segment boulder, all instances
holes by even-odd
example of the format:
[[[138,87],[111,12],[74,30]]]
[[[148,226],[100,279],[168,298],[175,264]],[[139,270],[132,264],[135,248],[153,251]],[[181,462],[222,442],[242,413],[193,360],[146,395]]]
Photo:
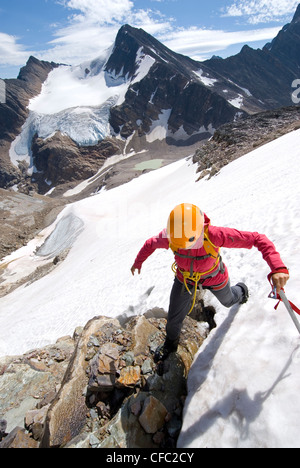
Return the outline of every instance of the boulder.
[[[144,400],[143,410],[139,418],[139,422],[146,433],[154,434],[160,430],[164,425],[167,414],[167,410],[163,404],[156,398],[150,395]]]
[[[1,444],[5,446],[29,446],[35,448],[96,448],[145,448],[174,447],[181,427],[182,412],[186,394],[187,376],[195,355],[208,333],[208,325],[188,317],[184,320],[178,351],[171,354],[164,362],[154,363],[154,351],[165,339],[166,313],[157,314],[157,310],[143,315],[121,320],[101,316],[91,319],[84,328],[76,331],[73,338],[67,337],[57,342],[55,346],[32,351],[21,357],[2,358],[0,367],[2,375],[0,385],[15,392],[14,400],[19,402],[17,424],[13,429],[10,412],[16,410],[8,404],[1,415]],[[56,386],[50,378],[56,375]],[[21,427],[22,416],[25,430]]]
[[[88,322],[83,331],[78,341],[73,355],[71,359],[60,389],[47,414],[45,432],[41,444],[42,447],[59,447],[63,446],[80,433],[85,424],[87,412],[85,391],[87,386],[87,369],[88,363],[85,358],[87,354],[89,341],[90,337],[98,330],[101,332],[101,328],[106,325],[110,328],[118,325],[118,322],[104,317],[98,317]]]
[[[20,448],[24,449],[33,448],[38,448],[38,442],[35,441],[29,434],[25,432],[25,429],[20,427],[16,427],[0,444],[0,448]]]

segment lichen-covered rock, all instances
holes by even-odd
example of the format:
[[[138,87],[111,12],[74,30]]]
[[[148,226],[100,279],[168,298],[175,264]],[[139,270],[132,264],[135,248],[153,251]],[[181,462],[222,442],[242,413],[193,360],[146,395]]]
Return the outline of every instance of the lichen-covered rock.
[[[207,326],[189,317],[185,318],[177,353],[172,353],[165,361],[158,364],[154,362],[155,348],[165,340],[166,314],[156,311],[129,318],[123,325],[116,319],[101,316],[91,319],[84,328],[76,331],[73,339],[69,337],[59,340],[54,346],[32,351],[21,357],[2,358],[0,367],[2,375],[0,380],[1,396],[13,389],[15,402],[19,403],[19,417],[16,426],[20,428],[23,419],[26,435],[19,429],[6,428],[6,420],[15,408],[6,407],[0,415],[2,444],[17,444],[43,448],[52,447],[118,447],[137,448],[174,447],[181,427],[181,416],[186,393],[187,376],[195,354],[207,335]]]

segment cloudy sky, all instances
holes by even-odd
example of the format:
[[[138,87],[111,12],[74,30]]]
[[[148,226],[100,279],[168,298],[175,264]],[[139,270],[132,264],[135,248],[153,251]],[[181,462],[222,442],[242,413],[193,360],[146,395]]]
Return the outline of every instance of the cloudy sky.
[[[20,67],[24,65],[31,54],[40,59],[61,63],[76,64],[96,57],[113,44],[118,29],[125,23],[144,29],[173,50],[199,60],[205,60],[215,54],[224,57],[237,53],[243,45],[247,44],[254,48],[261,47],[275,36],[285,23],[290,22],[300,0],[156,0],[1,0],[0,7],[0,78],[13,78],[17,76]]]

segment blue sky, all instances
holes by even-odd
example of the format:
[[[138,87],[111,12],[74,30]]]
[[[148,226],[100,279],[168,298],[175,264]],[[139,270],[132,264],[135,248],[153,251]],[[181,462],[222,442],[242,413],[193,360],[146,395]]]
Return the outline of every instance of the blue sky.
[[[144,29],[173,50],[198,60],[205,60],[215,54],[224,57],[237,53],[243,45],[247,44],[254,48],[261,47],[275,36],[281,27],[291,20],[300,0],[207,0],[205,2],[198,0],[19,0],[1,0],[0,7],[0,78],[13,78],[17,76],[20,67],[25,64],[29,56],[33,55],[40,59],[60,63],[77,64],[97,57],[106,48],[113,44],[118,29],[125,23]]]

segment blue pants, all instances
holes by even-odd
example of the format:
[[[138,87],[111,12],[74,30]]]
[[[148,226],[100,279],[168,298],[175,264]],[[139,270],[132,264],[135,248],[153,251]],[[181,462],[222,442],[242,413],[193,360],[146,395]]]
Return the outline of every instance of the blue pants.
[[[190,310],[192,298],[183,284],[176,278],[175,278],[171,293],[166,330],[167,338],[172,341],[178,339],[181,331],[183,321]],[[212,292],[222,305],[228,308],[241,301],[243,297],[243,291],[241,287],[238,286],[230,287],[230,280],[225,287],[219,290],[209,290]]]

